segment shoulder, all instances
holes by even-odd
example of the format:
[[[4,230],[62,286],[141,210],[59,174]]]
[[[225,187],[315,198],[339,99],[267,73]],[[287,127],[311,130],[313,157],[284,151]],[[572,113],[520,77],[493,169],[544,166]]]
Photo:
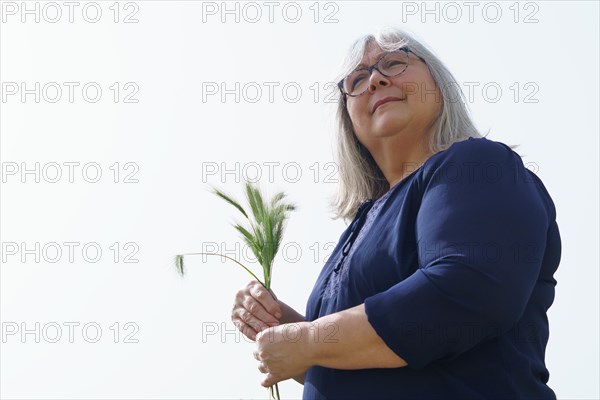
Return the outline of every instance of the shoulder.
[[[433,155],[432,158],[437,157],[438,161],[452,160],[455,161],[494,161],[499,162],[511,160],[517,158],[520,160],[520,156],[507,145],[501,142],[488,139],[484,137],[475,138],[471,137],[465,140],[453,143],[449,148]]]
[[[555,218],[556,212],[554,202],[539,177],[525,166],[520,155],[504,143],[481,137],[468,139],[453,143],[450,147],[433,155],[426,163],[417,184],[422,193],[437,194],[446,194],[451,191],[453,199],[459,197],[465,201],[470,197],[476,197],[480,200],[486,198],[491,202],[501,201],[514,206],[519,204],[532,210],[541,204],[551,218]]]
[[[469,177],[473,179],[476,175],[494,177],[508,177],[526,173],[521,157],[506,144],[483,137],[475,138],[471,137],[465,140],[454,143],[446,149],[431,156],[424,165],[422,176],[426,179],[436,175]]]

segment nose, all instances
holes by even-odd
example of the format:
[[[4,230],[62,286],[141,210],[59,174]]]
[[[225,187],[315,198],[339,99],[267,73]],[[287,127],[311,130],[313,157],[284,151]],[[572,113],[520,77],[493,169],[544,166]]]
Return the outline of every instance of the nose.
[[[375,91],[378,86],[382,86],[383,87],[388,86],[391,84],[390,80],[375,69],[374,69],[371,74],[370,78],[369,79],[369,85],[368,90],[371,94]]]

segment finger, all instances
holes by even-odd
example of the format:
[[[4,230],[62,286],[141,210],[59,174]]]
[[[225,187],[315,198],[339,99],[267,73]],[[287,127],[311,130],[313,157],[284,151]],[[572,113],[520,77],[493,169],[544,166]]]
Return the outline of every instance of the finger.
[[[263,306],[266,311],[277,319],[281,318],[282,314],[282,311],[280,306],[267,289],[259,283],[252,286],[249,290],[251,296],[255,299]]]
[[[272,386],[279,382],[279,381],[271,372],[267,373],[265,377],[262,381],[261,384],[263,387],[267,387],[267,388]]]
[[[231,319],[238,319],[253,329],[257,333],[269,327],[269,325],[253,316],[249,311],[242,307],[240,307],[234,310],[234,315]]]
[[[279,324],[279,320],[275,316],[271,314],[252,296],[247,296],[242,304],[246,310],[247,310],[255,317],[266,324],[273,326]]]
[[[264,374],[268,374],[268,371],[265,365],[261,362],[260,364],[259,362],[258,369],[259,371]]]
[[[250,339],[254,341],[258,332],[255,330],[249,325],[244,322],[238,318],[232,318],[232,320],[234,324],[240,332]]]
[[[254,350],[253,353],[254,358],[258,361],[259,361],[263,362],[267,357],[267,353],[263,351]]]
[[[252,281],[242,289],[237,292],[234,303],[232,307],[232,318],[239,317],[239,319],[244,312],[239,309],[244,308],[249,311],[256,320],[249,320],[245,323],[250,323],[254,325],[258,324],[268,326],[273,326],[279,324],[279,322],[275,316],[271,314],[252,296],[251,292],[262,286],[261,284],[256,281]],[[253,327],[257,331],[265,328],[261,326],[262,327]]]

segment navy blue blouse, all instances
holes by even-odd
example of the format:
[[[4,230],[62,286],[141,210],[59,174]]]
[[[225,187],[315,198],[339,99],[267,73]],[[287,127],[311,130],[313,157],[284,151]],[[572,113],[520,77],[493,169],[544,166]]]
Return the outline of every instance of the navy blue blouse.
[[[554,300],[556,281],[553,277],[561,258],[561,242],[553,201],[539,178],[524,166],[520,156],[503,143],[483,138],[469,138],[431,156],[423,165],[393,187],[381,199],[364,201],[354,220],[342,234],[338,243],[322,270],[307,303],[306,315],[308,321],[364,303],[369,322],[388,347],[408,363],[404,368],[342,370],[313,366],[306,372],[303,399],[556,399],[553,390],[547,386],[549,375],[544,359],[549,332],[546,312]]]

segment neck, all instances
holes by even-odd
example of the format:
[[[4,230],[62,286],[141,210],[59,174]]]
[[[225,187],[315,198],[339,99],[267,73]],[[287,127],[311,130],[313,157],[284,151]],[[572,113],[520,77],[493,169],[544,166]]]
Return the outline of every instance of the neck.
[[[427,144],[419,140],[406,140],[399,142],[395,139],[394,143],[382,143],[378,151],[373,157],[379,167],[383,173],[391,188],[404,179],[421,166],[432,154],[429,150]]]

